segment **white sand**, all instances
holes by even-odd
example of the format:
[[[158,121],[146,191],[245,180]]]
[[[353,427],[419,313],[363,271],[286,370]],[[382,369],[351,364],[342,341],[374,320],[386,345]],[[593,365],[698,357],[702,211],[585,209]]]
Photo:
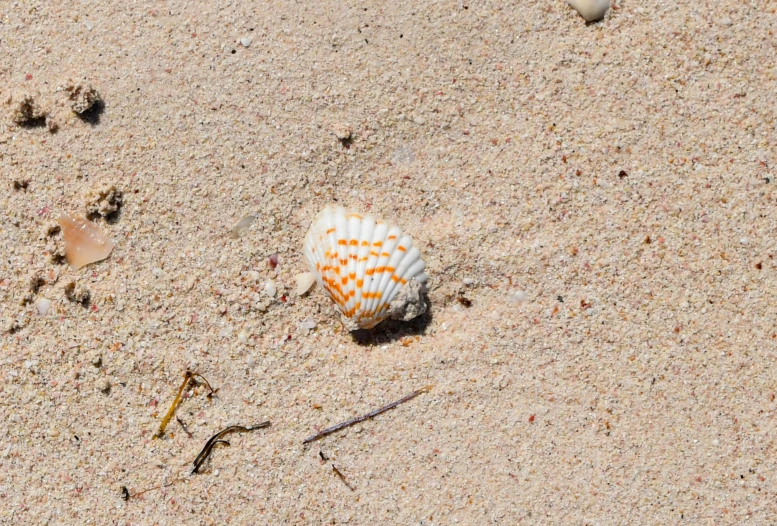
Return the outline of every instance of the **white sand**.
[[[326,2],[10,3],[0,6],[0,94],[33,93],[60,130],[14,125],[8,103],[0,121],[0,320],[0,393],[0,524],[518,524],[769,524],[777,512],[775,474],[775,222],[775,5],[767,2],[624,2],[600,23],[588,25],[563,2]],[[306,269],[299,246],[313,214],[332,200],[393,219],[415,238],[429,266],[431,315],[418,322],[381,326],[362,344],[343,331],[320,289],[297,298],[294,276]],[[85,196],[113,184],[125,194],[118,218],[98,221],[117,244],[110,258],[75,272],[49,257],[63,242],[43,234],[60,212],[86,213]],[[224,426],[272,420],[272,428],[228,437],[232,447],[218,447],[199,475],[123,502],[121,486],[134,493],[184,477],[205,441]],[[177,410],[192,438],[173,420],[168,439],[151,440],[188,366],[220,389],[212,401],[200,387]],[[434,390],[370,421],[304,448],[300,442],[316,430],[376,408],[430,383]],[[103,110],[82,120],[72,114],[64,87],[70,80],[92,84],[105,102]],[[73,280],[91,294],[89,306],[67,300],[64,287]],[[247,213],[259,218],[238,240],[229,231]],[[349,125],[355,137],[347,150],[335,134]],[[44,317],[32,302],[42,297],[55,301]],[[356,489],[353,493],[331,472],[332,461]],[[261,292],[269,278],[279,290],[272,301]],[[37,272],[46,282],[33,293],[28,285]],[[276,251],[281,265],[271,271],[266,258]],[[310,334],[297,325],[311,319],[318,325]],[[455,299],[462,291],[473,303],[468,309]],[[528,301],[509,301],[520,290]]]

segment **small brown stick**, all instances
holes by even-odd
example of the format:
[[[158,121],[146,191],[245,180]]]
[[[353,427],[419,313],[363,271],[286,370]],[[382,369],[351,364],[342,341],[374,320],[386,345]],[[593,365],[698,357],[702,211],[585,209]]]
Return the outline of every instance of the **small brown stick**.
[[[180,403],[182,395],[186,387],[192,378],[196,376],[202,379],[206,384],[210,392],[207,396],[211,398],[216,391],[212,389],[208,381],[201,375],[187,370],[184,375],[184,379],[167,413],[160,424],[159,431],[151,438],[156,439],[164,436],[166,427],[174,415],[177,407]]]
[[[210,438],[193,462],[194,466],[191,474],[197,474],[200,468],[210,455],[214,446],[220,443],[228,445],[230,444],[222,439],[223,436],[234,432],[248,432],[268,427],[272,424],[268,421],[252,426],[244,426],[236,425],[230,426],[220,431]]]
[[[355,491],[355,488],[350,484],[349,483],[345,477],[333,463],[332,466],[333,471],[340,479],[351,491]]]
[[[364,415],[341,423],[323,430],[307,438],[303,441],[303,445],[320,439],[328,435],[350,426],[372,418],[398,406],[399,405],[412,399],[423,393],[430,391],[434,386],[430,385],[422,388],[398,400]]]
[[[148,492],[163,488],[168,487],[178,482],[185,480],[184,478],[177,478],[165,484],[160,485],[153,487],[131,494],[126,486],[121,486],[122,494],[122,499],[125,501],[129,501],[130,498],[136,497]]]

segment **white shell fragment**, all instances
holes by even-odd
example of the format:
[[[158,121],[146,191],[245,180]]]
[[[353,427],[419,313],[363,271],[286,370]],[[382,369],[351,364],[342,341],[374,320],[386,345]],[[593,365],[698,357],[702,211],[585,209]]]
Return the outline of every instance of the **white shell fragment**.
[[[275,282],[271,279],[266,281],[264,288],[264,292],[271,298],[275,297],[277,291],[277,287]]]
[[[311,225],[304,241],[304,252],[311,271],[319,284],[336,305],[348,330],[369,329],[387,318],[409,320],[424,313],[427,307],[423,297],[424,290],[423,285],[427,280],[425,265],[410,236],[402,233],[401,229],[371,215],[351,212],[341,206],[329,205],[318,214]]]
[[[316,276],[311,272],[306,272],[295,275],[296,287],[296,293],[300,296],[305,294],[313,285],[316,281]]]
[[[582,18],[588,22],[591,22],[602,19],[610,6],[610,0],[566,0],[567,4],[569,5],[579,13]]]
[[[41,297],[35,300],[34,304],[38,311],[40,315],[45,316],[47,315],[49,311],[52,304],[52,301],[46,298]]]
[[[107,258],[110,254],[114,247],[113,241],[105,235],[95,223],[84,218],[72,217],[64,213],[58,220],[64,238],[66,259],[72,269],[77,270],[86,265]]]

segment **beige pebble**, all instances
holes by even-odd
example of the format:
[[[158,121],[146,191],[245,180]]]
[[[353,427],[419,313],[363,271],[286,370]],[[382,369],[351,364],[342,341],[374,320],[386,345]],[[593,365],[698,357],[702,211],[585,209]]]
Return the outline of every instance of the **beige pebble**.
[[[300,273],[295,276],[296,288],[296,293],[301,296],[310,290],[316,280],[315,275],[309,271],[304,273]]]

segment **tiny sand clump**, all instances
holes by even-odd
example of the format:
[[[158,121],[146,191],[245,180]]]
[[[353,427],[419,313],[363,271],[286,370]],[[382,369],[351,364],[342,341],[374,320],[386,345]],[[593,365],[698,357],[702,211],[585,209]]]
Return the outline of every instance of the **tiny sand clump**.
[[[46,117],[46,112],[40,105],[34,96],[30,94],[16,95],[10,99],[11,103],[11,110],[10,115],[11,119],[15,124],[22,125],[30,125]]]
[[[123,201],[123,193],[114,185],[105,185],[99,188],[90,190],[86,195],[84,200],[87,214],[90,217],[98,216],[105,217],[109,216],[117,212],[121,206]]]
[[[89,301],[91,297],[90,291],[84,286],[79,284],[75,281],[70,281],[65,287],[65,296],[69,301],[86,305]]]
[[[98,92],[89,84],[75,83],[76,84],[71,83],[63,89],[69,92],[70,103],[72,111],[78,114],[82,114],[87,112],[93,108],[96,104],[102,100]]]

